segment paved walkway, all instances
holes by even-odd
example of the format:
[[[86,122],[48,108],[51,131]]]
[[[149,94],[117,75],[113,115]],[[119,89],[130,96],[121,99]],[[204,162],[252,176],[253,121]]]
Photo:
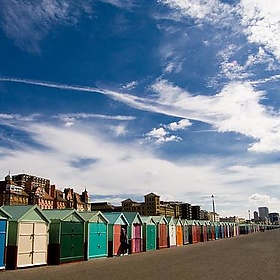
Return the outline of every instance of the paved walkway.
[[[0,275],[0,280],[10,279],[31,280],[91,280],[124,279],[143,280],[164,279],[209,280],[252,280],[250,279],[276,280],[280,280],[280,230],[273,230],[262,233],[250,234],[228,239],[213,241],[143,253],[121,257],[109,258],[92,260],[85,262],[70,263],[58,266],[47,266],[1,272]]]

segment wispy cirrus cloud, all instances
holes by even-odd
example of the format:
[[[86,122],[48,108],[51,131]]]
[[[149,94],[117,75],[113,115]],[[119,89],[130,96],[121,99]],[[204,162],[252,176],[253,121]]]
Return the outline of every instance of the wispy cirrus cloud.
[[[272,2],[268,3],[264,0],[242,0],[238,3],[228,4],[218,0],[212,0],[208,1],[200,0],[183,1],[179,0],[161,0],[160,3],[167,5],[173,10],[180,13],[182,18],[186,17],[191,18],[198,24],[206,23],[211,24],[213,28],[222,27],[232,30],[231,35],[229,32],[227,36],[239,37],[239,34],[243,34],[248,42],[259,45],[262,49],[262,54],[260,55],[248,53],[248,62],[261,63],[268,62],[271,70],[271,66],[275,61],[275,57],[278,61],[280,57],[280,22],[279,20],[280,4]],[[176,13],[175,20],[178,20],[178,13]],[[222,39],[218,34],[218,39]],[[274,59],[270,55],[274,54]]]
[[[74,113],[76,114],[71,113],[67,114],[60,114],[54,117],[64,121],[66,126],[70,126],[74,125],[75,121],[79,119],[84,119],[82,120],[89,119],[100,119],[107,120],[126,121],[130,121],[135,120],[136,117],[131,116],[127,116],[115,115],[116,116],[110,115],[95,114],[83,113]]]
[[[233,132],[242,134],[252,139],[252,144],[249,148],[250,151],[265,152],[279,151],[280,143],[280,117],[278,113],[271,110],[260,103],[264,95],[264,92],[255,90],[250,83],[230,83],[222,88],[220,92],[212,96],[197,95],[193,95],[187,91],[165,80],[157,80],[151,87],[153,98],[143,98],[129,94],[103,89],[96,88],[55,84],[44,82],[7,78],[0,78],[0,81],[5,81],[22,83],[67,90],[72,90],[90,92],[94,94],[102,94],[136,109],[164,114],[166,115],[201,121],[211,125],[219,132]]]
[[[108,3],[112,5],[116,6],[120,8],[130,8],[136,6],[138,2],[134,0],[97,0],[104,3]]]
[[[43,38],[49,34],[49,33],[55,25],[75,25],[79,19],[82,13],[92,14],[92,9],[90,4],[83,0],[78,2],[71,0],[70,1],[48,0],[39,1],[33,0],[12,0],[10,1],[1,1],[0,18],[0,25],[6,35],[13,40],[17,46],[26,51],[40,53],[40,43]]]

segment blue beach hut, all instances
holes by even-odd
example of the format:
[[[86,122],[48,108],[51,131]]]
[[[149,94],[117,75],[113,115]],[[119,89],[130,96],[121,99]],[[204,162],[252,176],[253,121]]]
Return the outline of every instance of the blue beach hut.
[[[104,215],[99,211],[95,211],[93,212],[81,212],[79,213],[85,221],[85,232],[86,236],[85,241],[86,246],[85,255],[85,261],[93,258],[108,257],[108,221]]]
[[[215,234],[215,238],[216,240],[220,238],[220,226],[218,222],[213,222],[214,226]]]
[[[7,237],[8,219],[12,217],[5,211],[1,208],[0,209],[0,269],[5,269],[5,265],[6,261],[5,258],[6,256],[5,251],[6,253]]]

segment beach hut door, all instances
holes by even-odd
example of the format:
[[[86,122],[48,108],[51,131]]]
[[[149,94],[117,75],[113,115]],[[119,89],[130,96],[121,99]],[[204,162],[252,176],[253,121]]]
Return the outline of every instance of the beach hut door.
[[[6,236],[6,220],[0,220],[0,268],[4,268],[4,257]]]
[[[133,224],[134,234],[135,243],[134,246],[134,252],[141,252],[141,225],[139,224]]]
[[[18,267],[30,266],[31,265],[45,264],[47,259],[47,228],[45,223],[34,223],[32,222],[28,223],[20,223],[19,228],[18,256]]]

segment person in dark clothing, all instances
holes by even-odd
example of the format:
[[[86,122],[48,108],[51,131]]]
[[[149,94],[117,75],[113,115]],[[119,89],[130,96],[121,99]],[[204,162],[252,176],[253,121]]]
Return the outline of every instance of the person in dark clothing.
[[[128,239],[127,234],[125,228],[122,228],[121,231],[121,256],[126,255],[128,255]]]

